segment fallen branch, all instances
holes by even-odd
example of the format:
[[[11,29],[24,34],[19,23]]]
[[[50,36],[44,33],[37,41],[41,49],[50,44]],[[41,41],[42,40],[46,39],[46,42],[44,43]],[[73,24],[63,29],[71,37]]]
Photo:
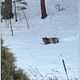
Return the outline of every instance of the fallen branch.
[[[67,78],[67,80],[69,80],[69,79],[66,67],[64,60],[63,58],[62,61],[64,68]]]

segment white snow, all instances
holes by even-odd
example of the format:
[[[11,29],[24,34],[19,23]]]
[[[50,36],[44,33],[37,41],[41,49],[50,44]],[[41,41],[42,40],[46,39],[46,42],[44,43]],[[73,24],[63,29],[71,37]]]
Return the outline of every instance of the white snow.
[[[80,33],[80,29],[78,19],[79,21],[78,14],[79,10],[78,9],[78,2],[75,0],[63,0],[63,3],[62,0],[46,0],[46,4],[48,16],[46,19],[42,20],[40,17],[40,4],[39,0],[26,0],[27,4],[28,2],[27,9],[25,12],[28,19],[29,24],[30,28],[28,31],[26,21],[23,15],[20,11],[16,12],[19,14],[18,17],[18,22],[15,22],[13,19],[12,21],[14,33],[14,35],[12,38],[11,34],[11,30],[7,25],[5,21],[1,23],[0,21],[0,33],[2,33],[2,36],[5,42],[5,46],[6,44],[11,50],[17,58],[17,63],[16,61],[17,66],[23,68],[30,76],[30,72],[29,69],[31,69],[30,66],[34,68],[34,70],[36,66],[44,76],[48,73],[52,75],[54,74],[55,75],[59,77],[59,78],[62,77],[66,80],[66,77],[64,69],[62,63],[62,57],[65,61],[68,72],[68,74],[69,78],[74,77],[78,77],[79,65],[79,53]],[[55,44],[44,45],[42,41],[42,37],[46,37],[44,36],[54,37],[58,37],[60,41],[59,43]],[[63,11],[59,11],[59,12],[55,9],[55,5],[58,3],[62,5],[61,6],[65,9]],[[20,22],[19,18],[23,19]]]

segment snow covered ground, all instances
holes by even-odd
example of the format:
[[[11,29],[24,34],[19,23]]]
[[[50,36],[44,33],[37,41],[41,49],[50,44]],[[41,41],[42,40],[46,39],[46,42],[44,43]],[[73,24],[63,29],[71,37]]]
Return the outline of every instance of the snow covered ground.
[[[79,18],[78,2],[75,0],[63,0],[63,3],[62,0],[46,0],[46,4],[48,15],[49,16],[45,19],[43,21],[40,17],[40,8],[39,4],[40,4],[38,0],[26,0],[28,4],[27,6],[26,15],[27,16],[30,28],[28,31],[26,21],[23,15],[18,12],[20,11],[16,12],[19,14],[18,19],[18,21],[20,17],[23,20],[16,22],[13,19],[12,21],[14,33],[14,34],[13,38],[11,35],[11,31],[9,27],[7,26],[5,21],[1,23],[0,21],[0,33],[2,33],[2,36],[5,41],[5,45],[6,45],[13,51],[15,56],[17,57],[17,61],[16,64],[20,67],[24,69],[30,76],[30,69],[33,68],[35,69],[37,67],[42,74],[45,75],[49,73],[51,75],[55,75],[59,77],[63,77],[66,80],[66,77],[62,62],[62,58],[64,58],[68,72],[69,78],[76,77],[78,77],[79,71],[79,54],[80,46],[79,48],[80,42],[80,31],[79,22]],[[42,37],[46,37],[45,36],[53,37],[55,36],[59,38],[60,42],[57,44],[44,45],[42,41]],[[64,9],[63,11],[57,11],[55,7],[55,5],[59,2]]]

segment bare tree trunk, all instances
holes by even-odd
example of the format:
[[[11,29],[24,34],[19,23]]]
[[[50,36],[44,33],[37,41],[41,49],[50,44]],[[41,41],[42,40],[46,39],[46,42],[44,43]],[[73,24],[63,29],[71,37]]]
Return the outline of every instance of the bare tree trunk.
[[[14,2],[15,8],[15,21],[17,22],[18,21],[17,18],[17,10],[16,5],[16,1]]]
[[[41,18],[43,19],[47,17],[47,14],[45,4],[45,0],[40,0],[41,10]]]
[[[5,19],[9,19],[13,17],[12,10],[12,0],[5,0],[5,15],[2,17]]]
[[[14,35],[13,32],[12,23],[10,18],[10,25],[12,36]]]

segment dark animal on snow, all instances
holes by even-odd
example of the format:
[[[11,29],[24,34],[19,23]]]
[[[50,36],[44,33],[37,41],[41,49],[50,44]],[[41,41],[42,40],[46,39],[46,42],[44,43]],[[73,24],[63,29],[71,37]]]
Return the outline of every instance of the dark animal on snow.
[[[49,38],[47,37],[43,37],[42,39],[44,43],[45,44],[49,44],[53,43],[54,44],[59,43],[59,39],[56,37]]]

